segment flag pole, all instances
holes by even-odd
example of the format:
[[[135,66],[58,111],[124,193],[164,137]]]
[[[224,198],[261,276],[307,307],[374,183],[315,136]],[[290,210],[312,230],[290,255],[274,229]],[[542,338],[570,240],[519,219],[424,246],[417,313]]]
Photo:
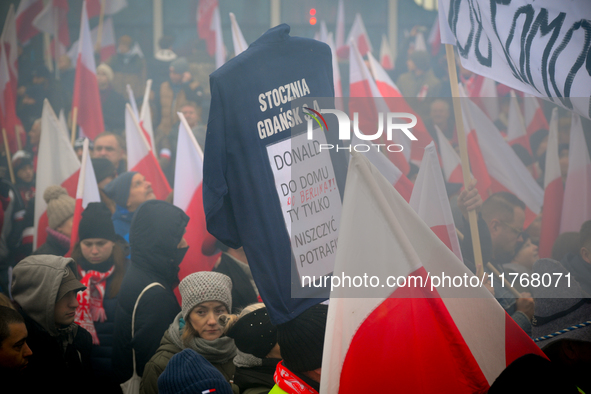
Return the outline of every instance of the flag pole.
[[[471,181],[470,169],[467,146],[461,107],[458,83],[456,71],[456,66],[454,50],[452,44],[445,44],[449,77],[450,81],[452,96],[454,113],[456,124],[461,159],[464,187],[467,188]],[[484,273],[482,255],[479,235],[477,223],[477,213],[473,210],[468,212],[469,224],[473,247],[476,270],[476,275],[481,278]]]
[[[8,142],[6,131],[6,130],[3,126],[2,131],[3,138],[6,154],[8,167],[11,181],[13,185],[17,182],[15,182],[15,177],[12,165],[12,159]]]
[[[105,9],[105,1],[107,0],[101,0],[100,4],[100,8],[99,21],[97,32],[97,39],[95,47],[95,51],[100,53],[101,43],[102,45],[102,39],[103,25]]]
[[[78,108],[77,106],[73,108],[72,115],[72,121],[71,140],[71,145],[74,146],[75,142],[76,132],[77,118],[78,112]]]
[[[22,142],[20,138],[20,132],[22,129],[22,127],[18,125],[15,125],[15,133],[17,145],[17,149],[20,150],[22,150]]]

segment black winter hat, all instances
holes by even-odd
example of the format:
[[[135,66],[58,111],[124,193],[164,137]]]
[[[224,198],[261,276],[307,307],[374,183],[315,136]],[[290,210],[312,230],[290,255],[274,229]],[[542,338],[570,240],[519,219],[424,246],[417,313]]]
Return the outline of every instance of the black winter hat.
[[[308,309],[292,320],[277,326],[278,332],[278,340],[285,367],[296,373],[301,372],[312,371],[322,366],[322,359],[328,308],[328,306],[323,304],[318,304]]]
[[[116,241],[116,235],[111,218],[111,213],[104,203],[89,203],[87,207],[83,212],[79,225],[78,233],[80,241],[90,238],[100,238],[112,241]]]
[[[266,307],[264,307],[253,311],[239,318],[237,322],[231,327],[227,334],[231,338],[233,338],[237,347],[241,352],[253,355],[259,358],[265,358],[277,343],[277,328],[271,322]]]
[[[115,178],[117,177],[116,168],[108,159],[104,158],[93,158],[91,159],[97,183],[99,183],[109,176]]]
[[[222,374],[201,355],[191,349],[186,349],[171,358],[164,371],[158,379],[158,392],[164,394],[200,394],[204,393],[229,394],[233,393],[231,385],[227,382]]]
[[[130,189],[133,177],[138,172],[130,171],[131,172],[126,172],[120,175],[114,180],[107,185],[104,190],[108,197],[115,201],[117,205],[123,208],[127,208],[127,204],[129,197]]]

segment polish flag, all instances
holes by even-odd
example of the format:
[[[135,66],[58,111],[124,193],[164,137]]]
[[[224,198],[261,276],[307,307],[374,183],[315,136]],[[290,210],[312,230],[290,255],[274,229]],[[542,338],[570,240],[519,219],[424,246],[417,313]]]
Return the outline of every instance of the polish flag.
[[[216,51],[216,41],[215,32],[212,28],[215,9],[218,9],[218,15],[219,11],[218,0],[200,0],[197,9],[197,30],[199,38],[206,40],[207,50],[210,56],[214,56]]]
[[[335,38],[336,53],[339,58],[346,59],[349,55],[348,51],[348,47],[344,40],[345,40],[345,20],[344,7],[343,0],[339,0],[338,4],[337,13],[336,27]]]
[[[424,150],[424,156],[417,177],[409,203],[422,220],[426,223],[442,242],[457,256],[459,260],[463,261],[458,238],[449,200],[447,194],[437,153],[433,140]]]
[[[16,152],[18,149],[18,145],[16,137],[16,131],[22,129],[21,123],[16,113],[15,97],[13,94],[11,79],[9,72],[9,67],[7,63],[7,58],[4,45],[0,45],[0,124],[2,129],[6,130],[6,131],[10,152]],[[24,133],[21,133],[21,137],[25,137]],[[2,140],[2,146],[4,143]],[[1,133],[0,138],[2,138]]]
[[[70,253],[70,255],[75,245],[78,241],[78,235],[79,223],[82,217],[82,213],[91,202],[101,202],[100,194],[89,151],[89,141],[86,137],[83,144],[83,151],[76,192],[76,202],[72,226]]]
[[[115,35],[112,18],[105,18],[103,25],[100,53],[100,62],[107,62],[112,56],[116,54],[116,44]],[[71,46],[67,53],[68,57],[75,63],[77,58],[79,41],[77,40]],[[98,34],[98,26],[96,26],[91,32],[92,43],[94,48],[96,45]]]
[[[50,47],[52,55],[57,59],[61,55],[66,53],[67,49],[70,45],[70,39],[67,14],[69,10],[68,0],[52,0],[47,3],[43,9],[35,18],[32,23],[40,32],[46,33],[54,36]],[[57,56],[55,52],[56,48],[55,41],[56,36],[57,38]]]
[[[570,136],[569,164],[567,177],[564,190],[564,196],[560,226],[560,233],[569,232],[579,232],[582,224],[586,221],[591,219],[591,161],[581,121],[579,115],[573,112],[572,116]]]
[[[532,95],[525,93],[524,96],[524,114],[525,122],[527,129],[527,133],[529,137],[539,129],[544,129],[548,130],[549,126],[545,116],[541,107],[539,103],[538,98]]]
[[[436,56],[439,52],[442,43],[441,42],[441,38],[439,24],[439,19],[438,16],[435,20],[430,32],[428,39],[429,44],[431,48],[431,54],[432,56]]]
[[[154,151],[155,145],[154,133],[153,128],[151,111],[150,107],[149,98],[151,90],[152,80],[150,79],[146,82],[146,86],[143,98],[142,105],[139,115],[139,120],[140,126],[145,135],[148,142],[152,151]]]
[[[81,23],[74,89],[72,104],[73,111],[78,111],[77,120],[77,124],[80,128],[80,134],[94,140],[97,135],[104,131],[103,116],[100,95],[97,80],[93,46],[91,38],[86,9],[86,0],[82,8]]]
[[[42,115],[41,126],[42,132],[40,138],[38,152],[38,160],[36,182],[36,190],[39,197],[35,199],[35,214],[34,218],[35,228],[35,237],[33,245],[35,250],[45,242],[48,223],[46,211],[47,206],[45,200],[41,197],[48,186],[55,185],[60,185],[66,189],[71,197],[75,198],[79,176],[80,162],[68,138],[47,99],[45,98]]]
[[[526,216],[524,228],[527,228],[540,212],[543,201],[544,193],[531,174],[510,146],[503,138],[494,124],[478,106],[470,100],[461,100],[463,112],[473,125],[471,134],[475,132],[482,155],[491,180],[491,192],[507,191],[512,193],[526,204]]]
[[[29,40],[38,34],[39,30],[34,26],[32,22],[43,9],[43,0],[21,0],[17,9],[16,16],[16,27],[18,40],[23,44],[27,44]]]
[[[11,4],[6,18],[0,41],[4,47],[7,58],[8,67],[10,76],[12,93],[16,103],[18,79],[18,58],[17,35],[17,29],[14,8],[13,4]]]
[[[173,204],[183,210],[190,218],[186,231],[185,238],[189,244],[188,251],[180,265],[179,280],[194,272],[203,271],[211,271],[219,255],[205,256],[202,252],[202,244],[208,240],[212,243],[216,240],[207,230],[203,202],[202,186],[203,174],[203,153],[196,140],[182,113],[177,113],[180,119],[175,167],[175,190]],[[177,298],[181,299],[177,288]]]
[[[413,184],[401,170],[394,164],[382,153],[376,149],[371,148],[369,151],[361,153],[364,156],[373,164],[384,177],[400,194],[407,202],[409,202],[413,191]],[[352,138],[352,144],[364,143],[354,135]]]
[[[135,171],[141,173],[152,184],[152,188],[157,199],[164,200],[170,194],[171,189],[148,142],[136,117],[132,110],[131,106],[127,103],[125,115],[125,125],[127,152],[128,171]]]
[[[392,52],[389,45],[387,38],[385,34],[383,34],[380,49],[380,63],[383,68],[387,70],[394,70],[394,64]]]
[[[373,50],[372,46],[361,16],[359,13],[357,13],[354,20],[351,30],[347,39],[347,43],[351,44],[353,41],[361,55],[361,56],[365,56],[368,52],[372,52]]]
[[[479,107],[483,111],[487,114],[490,119],[494,121],[498,119],[500,111],[498,101],[498,95],[495,81],[489,78],[473,73],[472,77],[467,79],[461,76],[459,76],[466,89],[466,93]]]
[[[561,175],[559,160],[558,141],[558,109],[554,107],[550,125],[546,155],[544,179],[544,196],[542,216],[541,231],[539,246],[539,254],[540,258],[551,258],[552,247],[559,234],[560,225],[564,194],[564,187]]]
[[[246,41],[236,20],[234,13],[230,12],[229,14],[231,21],[231,26],[232,38],[234,50],[234,56],[237,56],[248,48],[248,45]]]
[[[384,117],[389,111],[388,105],[381,94],[375,82],[361,56],[354,42],[351,42],[350,51],[350,93],[349,108],[350,114],[359,113],[359,129],[366,133],[371,134],[378,128],[378,117],[381,113]],[[392,141],[385,140],[387,132],[383,132],[381,139],[372,143],[383,143],[388,145],[394,142],[403,146],[403,152],[386,152],[389,158],[404,174],[408,174],[410,168],[409,163],[411,146],[410,141],[406,136],[402,136],[397,133],[393,133]]]
[[[410,155],[407,153],[405,157],[409,160],[417,163],[421,162],[423,155],[423,150],[432,140],[421,118],[408,104],[395,84],[387,73],[371,53],[368,53],[368,57],[373,76],[377,87],[381,95],[388,105],[390,112],[404,112],[414,114],[417,119],[417,123],[412,129],[412,133],[418,139],[415,141],[408,140],[406,136],[399,136],[398,142],[403,139],[410,143]],[[406,123],[410,120],[405,119]],[[397,133],[401,133],[399,130]]]
[[[507,140],[510,145],[519,144],[526,148],[531,154],[531,150],[529,140],[520,107],[515,92],[511,89],[511,96],[509,110],[507,130]]]
[[[222,66],[225,62],[226,54],[226,50],[223,41],[223,37],[221,23],[221,19],[219,11],[219,7],[216,7],[213,12],[213,15],[211,23],[211,29],[214,33],[215,39],[215,65],[216,69]]]
[[[332,60],[333,76],[333,80],[335,100],[335,108],[342,111],[344,106],[342,99],[343,95],[341,81],[340,71],[338,63],[337,53],[335,49],[335,45],[332,32],[328,34],[327,40],[327,44],[331,50]]]
[[[465,393],[485,393],[503,370],[518,357],[530,353],[544,356],[539,348],[506,313],[491,294],[483,287],[467,288],[442,287],[431,290],[430,283],[433,276],[473,276],[467,268],[431,230],[392,187],[364,157],[354,153],[348,172],[339,237],[339,243],[333,277],[378,277],[383,286],[351,287],[337,287],[331,293],[324,346],[320,392],[330,394],[397,392],[404,393],[442,392]],[[388,277],[404,278],[405,286],[401,280],[388,286],[384,283]],[[412,284],[417,277],[426,283],[426,287]],[[394,372],[396,379],[385,379]]]
[[[438,146],[441,159],[442,168],[446,181],[450,183],[463,183],[463,172],[461,164],[461,159],[450,143],[438,126],[434,125],[438,138]]]
[[[100,15],[101,2],[104,2],[104,15],[112,15],[117,13],[127,6],[127,0],[86,0],[87,2],[88,17],[92,18]]]

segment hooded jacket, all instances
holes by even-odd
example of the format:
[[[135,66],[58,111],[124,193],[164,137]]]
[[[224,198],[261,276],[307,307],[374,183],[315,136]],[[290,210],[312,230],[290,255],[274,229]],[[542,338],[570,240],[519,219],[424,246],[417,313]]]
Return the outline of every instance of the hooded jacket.
[[[142,376],[145,365],[155,353],[167,328],[181,310],[173,291],[178,282],[178,270],[186,249],[176,249],[182,238],[189,218],[181,209],[163,201],[151,200],[142,204],[135,213],[130,230],[131,264],[124,277],[119,295],[115,319],[113,356],[112,361],[117,380],[123,382],[129,379],[133,372],[132,349],[135,349],[136,361],[136,372]],[[143,289],[155,282],[163,285],[150,288],[142,297],[138,305],[135,318],[135,334],[132,341],[131,334],[132,315],[135,303]]]
[[[58,292],[68,265],[75,274],[77,271],[76,264],[73,259],[50,255],[40,255],[29,257],[16,265],[13,271],[12,295],[21,308],[19,312],[23,315],[28,332],[27,342],[33,353],[24,372],[25,376],[21,383],[25,385],[21,392],[49,392],[72,393],[83,391],[92,392],[92,375],[90,357],[92,342],[91,335],[83,328],[73,324],[66,328],[58,330],[55,324],[54,313]]]

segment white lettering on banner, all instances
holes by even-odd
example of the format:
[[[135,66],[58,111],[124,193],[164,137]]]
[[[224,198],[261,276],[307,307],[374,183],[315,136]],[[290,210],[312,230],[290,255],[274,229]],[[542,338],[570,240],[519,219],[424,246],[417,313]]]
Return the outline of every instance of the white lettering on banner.
[[[293,137],[267,146],[267,151],[291,244],[300,279],[304,276],[327,275],[333,271],[335,261],[341,210],[340,194],[336,184],[334,171],[329,153],[319,148],[327,141],[323,130],[317,128],[314,132],[314,140],[308,140],[305,132]]]
[[[571,0],[567,1],[545,0],[439,0],[439,18],[442,42],[457,46],[463,66],[472,71],[524,92],[548,99],[591,119],[591,5],[589,0]]]

